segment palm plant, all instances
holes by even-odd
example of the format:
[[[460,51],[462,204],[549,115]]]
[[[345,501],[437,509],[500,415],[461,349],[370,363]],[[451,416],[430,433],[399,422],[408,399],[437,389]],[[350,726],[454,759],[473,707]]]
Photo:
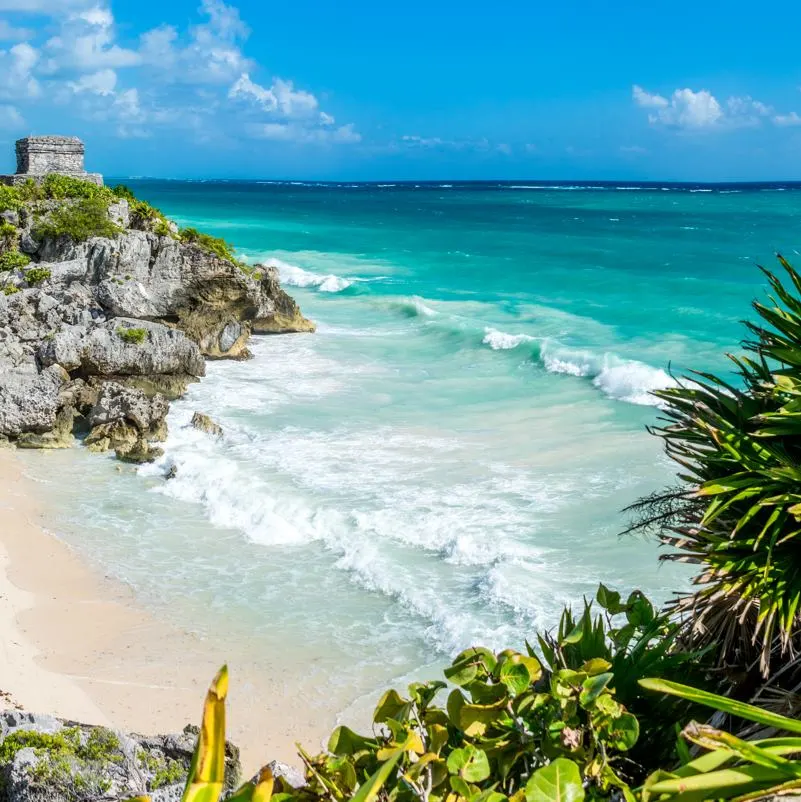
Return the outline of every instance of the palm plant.
[[[639,501],[632,508],[640,517],[630,530],[652,531],[671,550],[661,558],[698,565],[693,592],[677,596],[670,608],[681,625],[682,641],[692,648],[711,648],[730,688],[741,696],[765,695],[781,687],[781,703],[794,702],[796,690],[801,686],[801,543],[798,538],[801,533],[801,277],[782,256],[778,257],[792,284],[789,290],[775,274],[761,267],[774,291],[769,303],[753,302],[759,322],[746,324],[750,337],[743,342],[745,356],[729,355],[738,376],[732,383],[710,373],[696,372],[672,388],[655,392],[663,403],[663,420],[650,431],[663,439],[667,455],[680,467],[679,486]]]

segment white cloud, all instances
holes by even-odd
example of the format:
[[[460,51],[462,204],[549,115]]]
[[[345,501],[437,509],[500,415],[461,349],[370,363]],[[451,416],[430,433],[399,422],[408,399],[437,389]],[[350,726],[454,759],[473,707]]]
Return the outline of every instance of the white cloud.
[[[664,108],[669,106],[669,101],[665,98],[656,94],[650,94],[637,85],[634,85],[632,91],[634,101],[640,106],[646,108]]]
[[[39,54],[37,50],[27,43],[20,43],[5,51],[0,51],[0,98],[11,99],[36,98],[41,94],[40,84],[34,76],[33,71],[39,60]]]
[[[512,155],[512,148],[509,144],[501,143],[496,146],[496,150],[501,153],[505,155]]]
[[[316,95],[295,85],[292,80],[274,77],[263,87],[249,78],[257,66],[242,50],[250,31],[235,6],[221,0],[199,0],[197,23],[181,28],[165,23],[128,42],[119,36],[111,0],[0,0],[0,10],[24,11],[50,17],[48,24],[38,26],[39,39],[31,37],[36,46],[24,42],[0,52],[0,103],[43,97],[46,102],[59,105],[63,114],[118,128],[118,135],[132,137],[149,136],[155,127],[191,131],[193,136],[206,139],[231,134],[241,137],[243,133],[271,140],[301,143],[356,143],[362,139],[354,124],[338,125],[333,114],[322,110]],[[29,32],[0,20],[0,40],[20,37]],[[238,114],[231,114],[233,102],[239,104]]]
[[[288,123],[265,123],[253,126],[252,131],[257,137],[273,141],[291,142],[301,144],[355,144],[360,142],[362,138],[352,123],[335,128],[311,128],[296,122]]]
[[[12,26],[7,20],[0,19],[0,41],[17,41],[31,38],[35,34],[32,30],[25,28],[20,28]]]
[[[539,152],[539,149],[537,145],[533,143],[528,143],[524,145],[524,149],[527,154],[534,154]]]
[[[11,129],[18,128],[24,125],[24,120],[21,114],[14,106],[8,105],[0,105],[0,128],[5,129]]]
[[[69,87],[77,94],[84,92],[88,92],[103,96],[107,96],[114,95],[117,82],[117,75],[115,71],[111,69],[105,69],[89,74],[82,75],[76,82],[69,82]]]
[[[231,87],[228,94],[229,98],[237,98],[249,100],[256,103],[264,110],[268,112],[274,112],[286,118],[293,119],[309,118],[316,114],[319,105],[318,101],[314,95],[304,90],[296,90],[292,82],[276,78],[270,87],[266,88],[255,83],[251,80],[248,73],[243,73]],[[333,118],[323,113],[319,116],[320,123],[329,124],[333,123]]]
[[[680,129],[728,128],[755,127],[760,125],[774,114],[774,108],[748,95],[729,97],[723,105],[710,91],[705,89],[694,91],[688,88],[676,89],[669,98],[648,92],[636,84],[632,88],[632,98],[639,107],[649,109],[648,119],[650,124]]]
[[[619,149],[621,153],[640,155],[648,153],[647,149],[641,146],[635,145],[630,145],[628,146],[621,146]]]
[[[96,5],[62,16],[59,33],[48,40],[44,47],[47,58],[45,69],[52,74],[63,69],[94,70],[105,68],[121,68],[135,66],[141,62],[141,57],[136,51],[121,47],[115,43],[114,16],[106,5]]]
[[[650,124],[661,124],[669,127],[697,129],[713,126],[723,120],[724,112],[719,102],[708,90],[694,91],[688,88],[675,90],[669,99],[657,94],[651,94],[635,84],[632,91],[633,99],[638,106],[655,110],[648,117]]]
[[[240,17],[237,9],[219,0],[202,0],[199,11],[207,17],[206,22],[191,27],[187,38],[182,41],[177,30],[173,26],[163,25],[140,36],[140,54],[144,62],[157,70],[159,80],[190,84],[227,84],[251,68],[252,62],[245,57],[241,49],[241,42],[247,38],[249,30]]]
[[[801,117],[797,112],[793,111],[785,115],[780,114],[773,116],[773,121],[776,125],[784,127],[792,127],[801,125]]]

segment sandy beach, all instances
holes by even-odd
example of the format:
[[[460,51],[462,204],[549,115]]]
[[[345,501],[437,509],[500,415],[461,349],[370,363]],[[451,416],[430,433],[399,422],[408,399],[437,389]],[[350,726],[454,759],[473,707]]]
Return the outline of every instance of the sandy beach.
[[[205,688],[218,667],[229,658],[230,649],[178,630],[137,607],[128,587],[90,570],[71,549],[42,527],[42,508],[37,499],[37,485],[25,475],[20,458],[10,449],[0,451],[0,709],[17,706],[31,711],[148,734],[179,731],[188,723],[198,723]],[[302,707],[287,694],[280,677],[270,677],[256,665],[233,665],[227,735],[241,748],[243,768],[247,774],[273,758],[297,764],[295,741],[316,749],[332,722],[305,722]]]

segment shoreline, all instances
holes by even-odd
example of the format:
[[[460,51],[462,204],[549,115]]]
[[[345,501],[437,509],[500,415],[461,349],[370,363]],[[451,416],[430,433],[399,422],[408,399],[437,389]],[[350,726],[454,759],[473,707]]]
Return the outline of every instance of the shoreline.
[[[187,724],[199,724],[204,692],[215,671],[237,650],[182,631],[139,607],[129,587],[88,567],[70,547],[43,528],[43,508],[36,498],[36,484],[25,475],[23,461],[10,449],[0,449],[0,577],[0,710],[18,705],[28,711],[145,734],[179,732]],[[231,662],[232,680],[228,709],[228,738],[240,748],[244,777],[273,759],[299,766],[295,741],[315,751],[331,728],[325,721],[305,721],[316,714],[312,706],[306,706],[309,716],[304,716],[303,701],[288,695],[284,681],[256,664]]]

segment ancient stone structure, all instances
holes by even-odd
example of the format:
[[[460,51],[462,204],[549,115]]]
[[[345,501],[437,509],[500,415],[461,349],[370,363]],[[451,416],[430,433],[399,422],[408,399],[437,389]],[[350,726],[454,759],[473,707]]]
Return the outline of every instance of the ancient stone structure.
[[[95,173],[87,173],[84,169],[84,143],[76,137],[46,136],[33,136],[16,141],[17,174],[0,176],[0,182],[7,184],[20,184],[29,179],[40,181],[48,174],[53,173],[64,174],[102,185],[103,181],[102,175]]]

